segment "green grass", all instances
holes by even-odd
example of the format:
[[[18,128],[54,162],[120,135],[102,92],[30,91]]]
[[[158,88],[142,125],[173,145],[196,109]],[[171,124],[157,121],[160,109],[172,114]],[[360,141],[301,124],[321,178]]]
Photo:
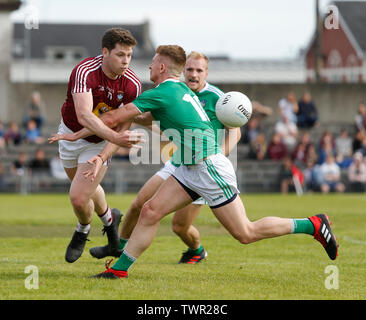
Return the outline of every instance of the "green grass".
[[[199,265],[178,265],[177,262],[185,246],[172,232],[170,227],[171,217],[167,217],[162,221],[158,234],[150,248],[144,253],[130,270],[128,279],[110,281],[88,278],[104,270],[104,262],[92,258],[88,253],[89,247],[106,243],[106,238],[101,236],[101,222],[96,217],[93,221],[90,240],[82,257],[75,263],[69,264],[64,261],[65,250],[77,222],[66,195],[37,195],[25,196],[2,194],[0,198],[0,239],[1,243],[0,258],[0,300],[70,299],[197,300],[292,299],[366,299],[366,275],[364,266],[366,262],[366,199],[365,195],[308,195],[303,197],[275,195],[242,195],[249,219],[255,220],[268,215],[286,217],[305,217],[321,212],[327,212],[333,222],[334,231],[340,243],[340,255],[336,261],[329,260],[322,246],[307,235],[294,235],[265,240],[245,246],[232,239],[205,206],[195,223],[201,232],[202,243],[209,254],[208,259]],[[339,289],[327,290],[324,284],[326,277],[325,268],[330,265],[338,266],[339,274]],[[25,280],[29,275],[24,272],[27,265],[37,266],[39,273],[39,290],[29,290],[25,288]],[[135,195],[108,195],[109,205],[126,211]]]

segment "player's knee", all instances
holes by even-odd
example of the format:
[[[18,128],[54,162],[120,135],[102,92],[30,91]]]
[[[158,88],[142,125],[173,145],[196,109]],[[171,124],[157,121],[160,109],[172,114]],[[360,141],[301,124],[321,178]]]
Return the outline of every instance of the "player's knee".
[[[249,244],[254,242],[255,240],[255,235],[254,231],[252,227],[248,225],[240,232],[234,235],[235,238],[242,244]]]
[[[180,234],[185,233],[185,232],[187,229],[187,227],[183,224],[173,221],[172,224],[172,230],[175,234],[179,235]]]
[[[82,210],[85,206],[85,205],[88,200],[88,199],[79,194],[70,194],[70,201],[74,209],[78,211]]]
[[[140,219],[142,223],[148,225],[152,225],[158,223],[161,219],[159,212],[156,210],[154,208],[150,201],[146,203],[142,207],[140,215]]]

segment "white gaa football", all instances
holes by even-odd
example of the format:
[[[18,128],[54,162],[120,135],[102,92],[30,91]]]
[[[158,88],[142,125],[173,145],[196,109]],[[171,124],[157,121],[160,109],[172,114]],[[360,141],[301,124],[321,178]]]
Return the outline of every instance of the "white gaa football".
[[[216,104],[216,114],[218,119],[222,123],[227,127],[231,128],[240,127],[246,124],[249,120],[252,114],[252,104],[249,98],[244,94],[240,92],[235,91],[231,91],[226,93],[220,97]]]

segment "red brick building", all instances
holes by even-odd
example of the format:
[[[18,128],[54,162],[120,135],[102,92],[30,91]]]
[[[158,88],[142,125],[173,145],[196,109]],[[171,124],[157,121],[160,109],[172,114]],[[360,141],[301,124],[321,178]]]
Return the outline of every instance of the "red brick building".
[[[362,1],[335,1],[329,5],[329,11],[323,18],[322,27],[320,31],[320,47],[321,57],[319,70],[320,78],[325,82],[345,82],[349,83],[362,82],[366,82],[366,2]],[[309,45],[306,55],[307,81],[312,82],[315,78],[315,64],[316,40],[314,36]]]

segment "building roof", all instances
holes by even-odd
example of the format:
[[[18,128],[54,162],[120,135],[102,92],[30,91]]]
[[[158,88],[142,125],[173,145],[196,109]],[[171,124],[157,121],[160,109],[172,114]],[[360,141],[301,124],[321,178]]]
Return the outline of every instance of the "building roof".
[[[95,56],[101,53],[101,40],[104,33],[107,29],[114,27],[118,27],[130,30],[133,35],[136,39],[138,43],[134,53],[134,58],[149,58],[153,56],[154,52],[152,44],[149,35],[149,22],[139,24],[122,25],[88,24],[56,24],[40,23],[37,29],[27,30],[23,23],[14,23],[14,42],[19,45],[25,43],[26,33],[30,34],[30,41],[31,45],[30,56],[31,59],[41,59],[46,58],[46,49],[52,47],[57,48],[69,47],[82,48],[85,56]],[[21,52],[18,57],[24,56],[24,52]]]
[[[336,1],[333,3],[339,10],[340,14],[344,20],[355,39],[362,50],[362,51],[366,52],[366,30],[365,26],[366,18],[366,1]]]

